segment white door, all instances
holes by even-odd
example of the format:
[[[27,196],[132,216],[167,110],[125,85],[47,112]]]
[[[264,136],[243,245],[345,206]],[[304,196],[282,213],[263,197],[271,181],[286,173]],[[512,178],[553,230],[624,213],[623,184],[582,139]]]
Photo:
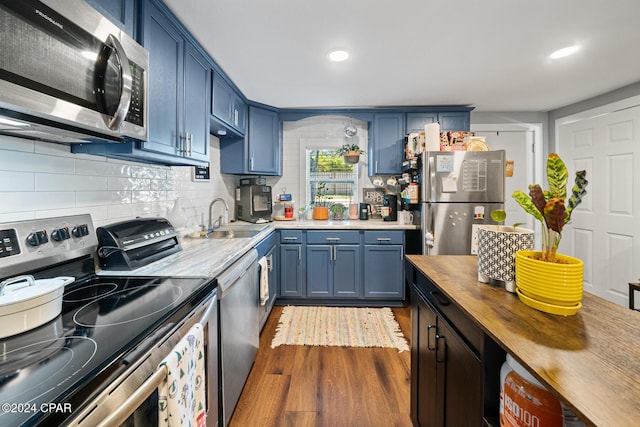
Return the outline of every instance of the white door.
[[[512,197],[514,190],[521,190],[528,194],[528,185],[534,183],[534,131],[530,130],[473,130],[475,136],[484,136],[490,150],[505,150],[507,161],[514,161],[513,176],[505,178],[505,210],[508,214],[504,225],[511,225],[522,222],[524,227],[534,229],[534,219],[522,209]]]
[[[571,188],[577,170],[587,170],[587,194],[582,203],[574,212],[571,223],[565,227],[559,251],[576,257],[584,261],[584,286],[587,291],[624,306],[628,305],[628,282],[637,281],[640,275],[640,192],[640,106],[561,124],[557,127],[558,143],[558,153],[568,166]]]

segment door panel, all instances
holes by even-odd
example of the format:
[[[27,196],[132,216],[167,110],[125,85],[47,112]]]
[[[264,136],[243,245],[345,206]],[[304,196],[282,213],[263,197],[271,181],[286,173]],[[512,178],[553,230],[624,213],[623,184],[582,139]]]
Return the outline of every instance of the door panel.
[[[571,223],[565,226],[559,251],[584,260],[584,282],[585,290],[624,306],[628,303],[628,282],[637,280],[640,275],[640,264],[636,263],[640,256],[640,198],[637,186],[640,181],[640,106],[582,119],[559,125],[558,152],[569,168],[570,186],[573,185],[576,170],[586,169],[589,183],[583,203],[574,211]]]

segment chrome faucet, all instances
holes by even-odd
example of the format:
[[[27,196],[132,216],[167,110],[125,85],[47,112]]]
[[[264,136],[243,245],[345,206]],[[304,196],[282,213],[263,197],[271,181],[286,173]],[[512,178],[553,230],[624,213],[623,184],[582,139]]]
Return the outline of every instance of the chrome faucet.
[[[219,198],[215,198],[210,204],[209,211],[208,230],[210,231],[215,228],[219,228],[222,224],[223,216],[219,216],[215,222],[212,222],[212,215],[214,204],[221,201],[224,205],[225,209],[225,214],[228,214],[229,210],[229,207],[226,201],[222,198],[218,197]]]

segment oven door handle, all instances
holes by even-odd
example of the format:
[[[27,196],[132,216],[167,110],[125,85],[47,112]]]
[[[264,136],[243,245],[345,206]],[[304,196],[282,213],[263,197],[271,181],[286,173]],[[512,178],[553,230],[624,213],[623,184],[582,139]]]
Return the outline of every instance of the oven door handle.
[[[146,399],[157,389],[168,374],[168,368],[164,365],[162,365],[114,411],[97,426],[99,427],[118,426],[125,422]]]
[[[118,130],[125,119],[128,112],[132,95],[132,77],[129,62],[123,47],[115,36],[111,34],[107,38],[107,42],[114,50],[121,69],[121,94],[118,106],[113,116],[106,125],[112,130]]]
[[[217,296],[213,295],[210,302],[209,303],[207,308],[203,314],[199,322],[199,324],[203,326],[204,327],[207,325],[209,316],[212,310],[217,304]]]

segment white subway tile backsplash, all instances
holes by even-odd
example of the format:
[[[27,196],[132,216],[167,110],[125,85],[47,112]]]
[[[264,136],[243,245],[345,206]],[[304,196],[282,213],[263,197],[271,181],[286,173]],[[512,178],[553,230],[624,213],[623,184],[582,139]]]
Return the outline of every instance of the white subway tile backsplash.
[[[102,190],[106,187],[107,181],[107,177],[93,176],[83,176],[67,174],[35,173],[35,191],[67,191],[72,190],[79,191]]]
[[[26,152],[7,150],[2,150],[2,154],[0,157],[0,170],[9,171],[26,171],[39,172],[62,173],[74,173],[74,160],[71,158]]]
[[[145,190],[151,190],[151,179],[145,179],[129,177],[109,177],[108,180],[107,189],[115,191],[120,190],[138,190],[136,191]]]
[[[81,192],[76,192],[76,205],[84,207],[98,206],[117,205],[132,203],[132,191],[121,190],[119,191],[103,191]]]
[[[35,191],[35,178],[34,173],[30,172],[2,171],[0,171],[0,191],[14,192],[29,191]]]
[[[72,190],[67,192],[0,192],[0,213],[22,212],[37,211],[52,209],[60,209],[74,206],[75,198],[75,194]]]

